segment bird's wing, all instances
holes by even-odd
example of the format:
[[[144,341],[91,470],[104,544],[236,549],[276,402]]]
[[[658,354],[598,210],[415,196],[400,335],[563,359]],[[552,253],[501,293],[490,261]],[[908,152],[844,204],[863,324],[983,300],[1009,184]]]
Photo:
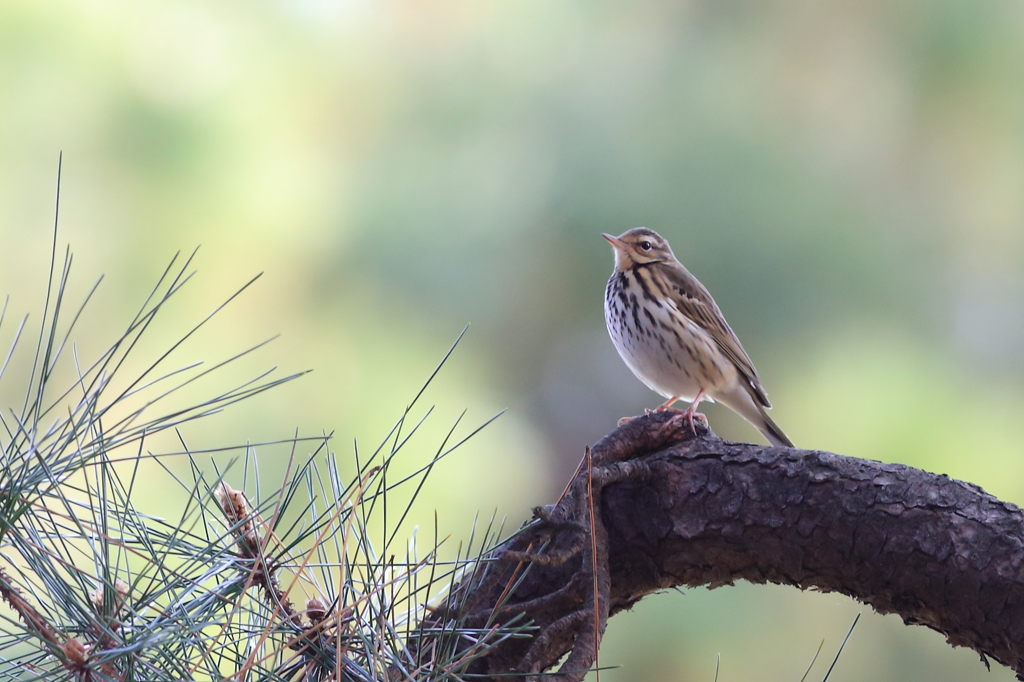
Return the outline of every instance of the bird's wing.
[[[670,286],[669,299],[678,312],[706,331],[715,341],[723,353],[735,366],[745,380],[755,400],[768,409],[771,406],[754,365],[707,289],[680,264],[674,267],[664,266],[661,271]]]

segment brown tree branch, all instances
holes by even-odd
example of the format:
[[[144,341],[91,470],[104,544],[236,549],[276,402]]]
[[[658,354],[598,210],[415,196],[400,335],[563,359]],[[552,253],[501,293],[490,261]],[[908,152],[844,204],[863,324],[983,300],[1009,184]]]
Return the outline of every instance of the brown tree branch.
[[[508,640],[474,664],[473,672],[491,675],[518,673],[528,679],[570,654],[560,670],[566,680],[580,680],[593,662],[606,619],[654,591],[675,586],[722,586],[741,579],[757,583],[771,582],[846,594],[884,613],[898,613],[907,623],[924,625],[943,633],[951,645],[969,647],[1014,669],[1024,680],[1024,515],[1019,508],[990,496],[976,486],[909,467],[818,452],[732,443],[719,439],[698,421],[696,437],[687,422],[663,413],[635,419],[602,439],[594,448],[593,488],[597,552],[592,551],[585,467],[559,506],[535,509],[537,518],[494,552],[486,569],[453,590],[448,609],[438,610],[435,619],[454,619],[472,628],[523,612],[538,628],[533,638]],[[506,589],[524,559],[529,570],[519,570],[514,590]],[[593,599],[595,566],[599,584],[597,609]]]

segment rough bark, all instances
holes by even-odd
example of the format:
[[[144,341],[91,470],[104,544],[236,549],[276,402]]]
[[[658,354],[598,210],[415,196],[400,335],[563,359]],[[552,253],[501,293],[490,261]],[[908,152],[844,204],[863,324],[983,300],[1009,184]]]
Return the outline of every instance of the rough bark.
[[[449,608],[435,613],[436,620],[457,620],[469,627],[483,627],[525,613],[537,628],[532,638],[509,639],[474,663],[473,673],[496,676],[519,672],[526,679],[554,666],[564,656],[563,679],[578,680],[592,663],[608,618],[654,591],[675,586],[721,586],[741,579],[756,583],[770,582],[846,594],[884,613],[897,613],[909,624],[922,624],[943,633],[951,645],[969,647],[1014,669],[1024,680],[1024,515],[1019,508],[990,496],[976,486],[913,468],[820,452],[732,443],[717,438],[698,420],[694,436],[688,422],[663,413],[635,419],[602,439],[592,450],[592,467],[583,467],[559,506],[535,509],[537,518],[494,552],[486,568],[453,590]]]

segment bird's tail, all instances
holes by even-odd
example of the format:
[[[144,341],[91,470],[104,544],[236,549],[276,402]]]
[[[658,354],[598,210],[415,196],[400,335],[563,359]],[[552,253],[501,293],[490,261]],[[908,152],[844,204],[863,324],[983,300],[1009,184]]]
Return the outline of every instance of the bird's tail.
[[[795,447],[792,442],[768,414],[766,408],[756,402],[748,392],[741,388],[727,395],[715,395],[714,398],[740,415],[750,423],[766,438],[775,446],[784,447]]]
[[[758,406],[758,411],[761,423],[753,423],[758,429],[773,445],[781,447],[795,447],[793,443],[768,414],[765,408]]]

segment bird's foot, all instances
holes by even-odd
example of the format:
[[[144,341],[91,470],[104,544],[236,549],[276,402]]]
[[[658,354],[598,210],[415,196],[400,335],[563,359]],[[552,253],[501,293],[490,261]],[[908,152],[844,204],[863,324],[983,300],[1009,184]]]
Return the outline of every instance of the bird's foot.
[[[680,398],[677,396],[673,396],[654,409],[645,408],[644,413],[647,416],[663,412],[672,412],[680,414],[687,412],[673,406]],[[637,417],[624,417],[618,420],[617,425],[621,426]],[[688,408],[692,410],[697,403],[696,402]],[[691,423],[692,426],[692,418]]]
[[[658,408],[653,409],[645,408],[644,412],[644,416],[648,416],[662,412],[668,411],[670,410],[675,412],[682,413],[683,411],[676,408],[668,408],[664,409]],[[617,422],[617,426],[621,426],[640,417],[637,416],[628,416],[620,418]]]
[[[671,423],[680,418],[687,418],[691,428],[696,435],[696,430],[694,426],[694,418],[698,418],[708,424],[707,418],[704,414],[691,409],[682,409],[670,407],[668,408],[645,409],[644,416],[648,416],[665,412],[671,412],[675,413],[670,420],[666,424]],[[627,416],[620,418],[617,422],[617,426],[621,426],[640,417],[637,416]]]
[[[697,402],[694,402],[690,407],[685,410],[676,410],[677,414],[675,414],[669,422],[679,419],[686,419],[688,422],[691,430],[695,436],[698,435],[694,420],[697,418],[704,422],[704,426],[709,428],[709,423],[705,414],[696,411]]]
[[[649,415],[654,413],[667,411],[680,412],[683,411],[672,406],[680,399],[679,396],[671,396],[663,403],[653,410],[647,409],[645,410],[645,414]]]
[[[660,406],[652,409],[650,408],[645,408],[644,413],[649,416],[649,415],[656,414],[664,412],[669,412],[682,413],[685,411],[682,409],[670,406]]]

